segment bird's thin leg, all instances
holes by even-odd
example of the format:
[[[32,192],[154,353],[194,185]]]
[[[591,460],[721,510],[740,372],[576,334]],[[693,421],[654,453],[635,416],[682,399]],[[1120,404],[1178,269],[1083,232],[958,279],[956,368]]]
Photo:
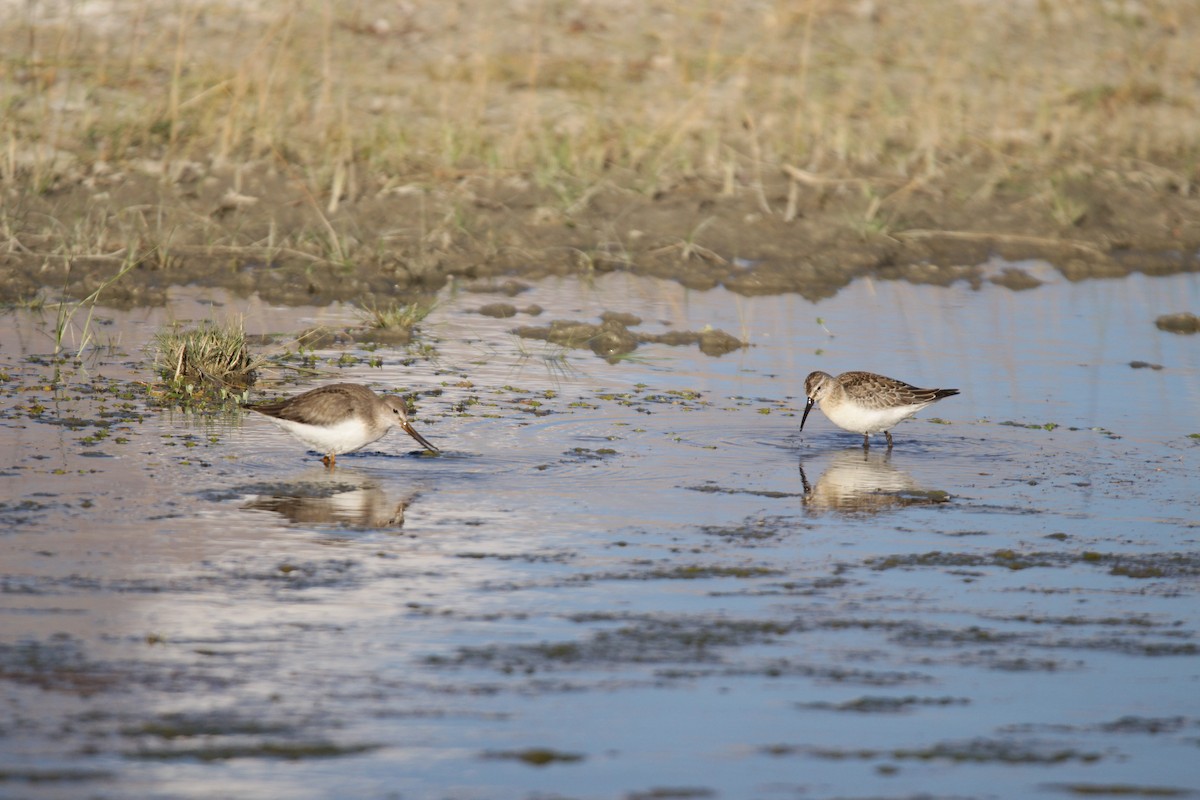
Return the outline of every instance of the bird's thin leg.
[[[863,449],[865,450],[869,449],[869,434],[864,434]]]
[[[887,447],[890,451],[893,445],[893,439],[890,431],[885,431],[885,435],[887,444]]]

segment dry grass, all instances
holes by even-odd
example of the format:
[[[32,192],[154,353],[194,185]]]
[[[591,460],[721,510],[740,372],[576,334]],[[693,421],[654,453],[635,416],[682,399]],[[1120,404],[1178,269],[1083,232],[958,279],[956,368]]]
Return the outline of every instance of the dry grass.
[[[989,175],[983,194],[1040,164],[1089,163],[1115,157],[1145,160],[1191,180],[1200,154],[1200,116],[1195,90],[1200,71],[1200,6],[1171,0],[995,3],[969,0],[851,3],[829,0],[705,3],[608,0],[582,5],[548,0],[405,4],[368,0],[350,3],[115,0],[108,4],[0,1],[0,185],[8,192],[43,192],[117,170],[152,172],[166,181],[193,181],[215,169],[266,166],[302,188],[309,217],[309,241],[243,241],[261,251],[294,246],[344,265],[362,242],[328,222],[342,204],[364,195],[448,184],[464,176],[514,177],[557,190],[566,208],[604,181],[649,194],[689,177],[707,178],[732,191],[758,192],[768,213],[762,182],[789,167],[836,180],[865,174],[913,192],[952,163],[972,162]],[[1023,188],[1068,222],[1078,213],[1048,181]],[[170,237],[145,214],[127,224],[146,228],[155,247]]]
[[[24,167],[42,184],[63,160],[116,161],[135,155],[171,163],[186,159],[221,164],[279,157],[320,188],[328,209],[363,180],[363,168],[434,178],[463,170],[513,171],[554,178],[594,178],[616,165],[653,182],[664,174],[790,163],[880,167],[905,174],[966,153],[1101,152],[1142,157],[1194,155],[1199,139],[1194,87],[1199,65],[1200,8],[1176,2],[981,3],[970,0],[885,4],[729,2],[716,4],[605,2],[586,5],[544,2],[397,5],[393,3],[187,3],[113,2],[117,13],[98,15],[82,4],[9,3],[4,37],[5,177]]]

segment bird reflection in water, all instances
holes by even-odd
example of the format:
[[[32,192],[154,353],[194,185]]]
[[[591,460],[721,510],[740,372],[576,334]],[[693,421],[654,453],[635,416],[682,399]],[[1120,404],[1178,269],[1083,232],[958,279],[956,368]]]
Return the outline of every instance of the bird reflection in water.
[[[334,476],[324,470],[314,471],[309,478],[282,483],[267,490],[261,486],[259,495],[242,507],[247,510],[270,511],[281,515],[293,524],[326,524],[355,529],[402,528],[404,521],[405,510],[418,494],[414,492],[401,496],[387,493],[375,479],[340,468]]]
[[[913,505],[930,505],[949,501],[950,497],[945,491],[922,489],[908,473],[892,464],[890,451],[882,452],[854,448],[834,453],[829,463],[814,484],[810,484],[802,462],[799,469],[804,492],[802,502],[806,508],[819,512],[829,511],[848,514],[875,514]]]

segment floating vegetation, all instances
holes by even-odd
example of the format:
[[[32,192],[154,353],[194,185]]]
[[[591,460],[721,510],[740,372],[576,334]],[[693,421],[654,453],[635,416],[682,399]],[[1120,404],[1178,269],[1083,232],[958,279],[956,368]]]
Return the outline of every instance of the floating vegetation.
[[[1182,716],[1158,718],[1135,716],[1124,716],[1116,720],[1100,725],[1099,729],[1105,732],[1116,733],[1143,733],[1153,735],[1164,733],[1175,733],[1182,730],[1189,724],[1189,720]]]
[[[1179,789],[1168,786],[1136,786],[1132,783],[1046,783],[1045,788],[1058,790],[1086,798],[1194,798],[1196,794],[1193,789]]]
[[[936,551],[920,554],[906,554],[867,559],[866,563],[872,570],[886,570],[896,568],[931,567],[958,568],[1002,567],[1011,570],[1020,570],[1032,567],[1048,567],[1056,565],[1049,554],[1043,553],[1022,554],[1018,555],[1015,551],[1004,549],[988,554],[952,553]]]
[[[612,362],[625,359],[641,344],[653,343],[679,346],[696,344],[705,355],[717,356],[750,346],[749,343],[718,329],[707,328],[701,331],[671,331],[663,334],[635,333],[628,329],[641,323],[641,319],[632,315],[605,311],[600,324],[567,320],[555,320],[544,326],[523,326],[513,329],[512,333],[521,338],[542,340],[568,348],[588,349]]]
[[[112,771],[93,769],[0,769],[0,783],[7,782],[22,782],[32,784],[72,783],[114,779],[115,775]]]
[[[1059,427],[1058,423],[1051,422],[1040,424],[1023,423],[1014,421],[1003,421],[998,423],[1005,426],[1018,427],[1030,429],[1052,431]]]
[[[198,714],[171,713],[133,725],[122,728],[120,732],[124,735],[132,737],[152,737],[165,740],[187,739],[205,736],[258,736],[288,733],[287,725],[264,723],[256,719],[242,718],[235,715],[222,713]]]
[[[732,567],[697,565],[687,565],[652,571],[645,574],[630,574],[627,578],[640,580],[647,579],[688,580],[716,578],[751,578],[767,576],[774,576],[783,574],[780,570],[763,567]],[[612,576],[618,580],[621,576]]]
[[[700,531],[706,535],[717,536],[726,541],[750,542],[775,539],[797,530],[798,524],[786,517],[748,518],[740,524],[728,525],[706,525],[700,527]],[[706,491],[708,487],[687,487],[701,491]],[[713,491],[726,491],[731,493],[735,490],[722,490],[715,487]],[[756,494],[751,491],[746,494]]]
[[[307,742],[287,743],[264,742],[255,744],[235,745],[215,745],[185,748],[146,748],[127,753],[125,757],[144,760],[194,760],[209,762],[249,758],[270,758],[290,761],[358,755],[378,749],[378,745],[363,744],[342,746],[326,742]]]
[[[960,569],[969,568],[1002,567],[1011,570],[1021,570],[1034,567],[1061,567],[1075,564],[1108,567],[1111,575],[1135,578],[1191,577],[1200,573],[1200,557],[1190,553],[1164,553],[1140,555],[1104,553],[1089,550],[1078,554],[1038,551],[1020,553],[1014,550],[1005,548],[986,553],[932,552],[874,557],[865,560],[865,565],[874,570],[927,567]]]
[[[921,697],[910,695],[902,697],[868,696],[840,703],[825,702],[799,703],[796,707],[806,710],[828,710],[844,712],[865,713],[904,713],[916,707],[969,705],[970,701],[966,698],[948,697]]]
[[[1161,315],[1155,319],[1155,326],[1161,330],[1179,334],[1192,334],[1200,332],[1200,317],[1190,312],[1182,312],[1174,314]]]
[[[783,745],[770,745],[763,748],[765,754],[777,756],[794,755],[806,755],[821,759],[838,760],[877,760],[881,759],[931,761],[945,761],[964,763],[1036,764],[1095,763],[1103,758],[1102,753],[1082,751],[1072,748],[1047,749],[1034,743],[1026,744],[1001,740],[976,739],[971,741],[941,743],[923,748],[903,748],[890,750],[829,748],[823,747]]]
[[[452,654],[426,656],[425,664],[437,667],[472,667],[492,669],[507,674],[532,674],[563,669],[620,664],[683,664],[694,670],[698,664],[719,664],[729,648],[772,642],[804,628],[804,624],[798,621],[749,620],[694,618],[664,618],[648,617],[629,620],[627,624],[612,630],[597,630],[585,639],[459,647]]]
[[[617,455],[619,452],[612,448],[599,448],[594,450],[590,448],[582,447],[576,447],[564,452],[563,455],[581,461],[590,461],[603,459],[609,456]]]
[[[730,494],[735,495],[739,494],[777,499],[792,497],[803,497],[803,492],[787,492],[775,490],[763,490],[732,488],[723,487],[715,483],[710,482],[705,484],[682,487],[687,490],[710,494]],[[720,532],[715,529],[709,530],[710,526],[705,526],[706,532]],[[758,524],[762,524],[762,520]]]
[[[1144,786],[1128,784],[1053,783],[1044,785],[1049,789],[1054,789],[1078,796],[1093,797],[1126,797],[1169,798],[1196,797],[1196,791],[1189,789],[1159,786]]]
[[[582,761],[586,757],[582,754],[558,751],[547,748],[529,748],[524,750],[514,751],[490,751],[483,754],[484,759],[491,759],[516,760],[532,766],[543,767],[553,763],[576,763]]]

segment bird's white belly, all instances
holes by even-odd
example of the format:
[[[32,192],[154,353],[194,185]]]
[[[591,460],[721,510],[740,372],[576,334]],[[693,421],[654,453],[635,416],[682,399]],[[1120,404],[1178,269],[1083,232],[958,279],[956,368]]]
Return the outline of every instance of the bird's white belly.
[[[379,435],[372,438],[366,426],[356,419],[349,419],[331,426],[319,426],[275,418],[271,418],[276,424],[302,442],[322,454],[342,454],[355,451],[376,440],[386,433],[386,427]]]
[[[862,434],[869,434],[887,431],[903,420],[925,407],[928,403],[872,408],[849,402],[842,402],[828,407],[822,403],[822,410],[830,421],[846,430]]]

